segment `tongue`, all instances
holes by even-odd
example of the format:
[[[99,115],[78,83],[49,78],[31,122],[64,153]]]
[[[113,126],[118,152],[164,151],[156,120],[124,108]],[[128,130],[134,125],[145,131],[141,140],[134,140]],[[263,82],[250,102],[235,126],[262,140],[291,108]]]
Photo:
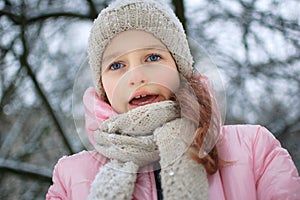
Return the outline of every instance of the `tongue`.
[[[147,96],[139,98],[140,99],[135,99],[131,100],[130,104],[131,103],[133,105],[143,105],[148,104],[152,102],[156,99],[157,96],[155,95],[147,95]]]

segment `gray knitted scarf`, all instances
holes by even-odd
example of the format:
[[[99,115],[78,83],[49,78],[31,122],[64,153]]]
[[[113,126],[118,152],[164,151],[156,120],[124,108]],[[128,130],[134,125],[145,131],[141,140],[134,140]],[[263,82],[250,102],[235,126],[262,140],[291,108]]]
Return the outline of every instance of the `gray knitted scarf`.
[[[136,178],[140,168],[159,160],[161,168],[161,179],[164,199],[208,199],[208,186],[206,174],[204,167],[189,157],[187,151],[194,137],[195,127],[189,120],[183,118],[179,118],[178,106],[172,101],[164,101],[143,106],[134,109],[126,113],[115,116],[103,122],[100,127],[95,133],[96,149],[99,153],[109,158],[109,162],[101,167],[92,184],[88,200],[94,200],[98,199],[113,200],[115,199],[128,200],[132,199]]]

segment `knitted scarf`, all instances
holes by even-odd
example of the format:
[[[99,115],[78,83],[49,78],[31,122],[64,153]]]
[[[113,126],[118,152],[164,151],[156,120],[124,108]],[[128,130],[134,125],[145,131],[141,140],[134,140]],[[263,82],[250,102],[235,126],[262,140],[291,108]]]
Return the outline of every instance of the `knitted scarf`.
[[[159,160],[161,168],[161,179],[164,199],[208,199],[208,186],[206,174],[204,167],[189,157],[187,150],[194,138],[195,126],[188,120],[180,117],[178,110],[178,106],[172,101],[164,101],[139,107],[129,111],[126,113],[113,116],[103,122],[98,129],[94,131],[95,149],[101,154],[109,158],[109,162],[101,167],[92,184],[88,200],[105,199],[122,199],[126,200],[132,199],[137,173],[143,173],[138,169]]]

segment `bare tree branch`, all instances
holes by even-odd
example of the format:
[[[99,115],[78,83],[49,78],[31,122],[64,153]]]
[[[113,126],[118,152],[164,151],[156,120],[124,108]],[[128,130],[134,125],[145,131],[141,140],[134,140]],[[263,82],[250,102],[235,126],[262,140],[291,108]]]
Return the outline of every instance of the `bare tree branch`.
[[[183,25],[184,28],[187,32],[187,28],[186,30],[187,27],[186,22],[187,21],[185,15],[185,9],[183,0],[172,0],[172,4],[173,4],[175,9],[175,13]]]
[[[34,177],[32,178],[42,179],[51,182],[52,173],[52,169],[44,167],[21,162],[8,159],[6,159],[0,158],[0,169],[2,170],[6,170],[19,174]]]
[[[47,110],[52,118],[56,127],[61,135],[66,146],[70,153],[74,153],[74,152],[70,143],[69,142],[65,133],[50,103],[48,100],[46,95],[40,86],[37,80],[35,75],[30,66],[30,65],[27,60],[29,52],[28,51],[26,41],[26,20],[25,18],[24,22],[21,27],[21,36],[23,48],[23,53],[20,58],[20,63],[21,63],[23,67],[25,67],[29,76],[33,82],[36,89],[41,98],[47,109]]]
[[[16,122],[15,120],[15,122],[9,133],[7,134],[5,139],[0,150],[0,157],[5,158],[7,157],[9,151],[17,137],[21,134],[21,131],[27,119],[29,114],[29,110],[26,110],[20,114],[20,116]]]

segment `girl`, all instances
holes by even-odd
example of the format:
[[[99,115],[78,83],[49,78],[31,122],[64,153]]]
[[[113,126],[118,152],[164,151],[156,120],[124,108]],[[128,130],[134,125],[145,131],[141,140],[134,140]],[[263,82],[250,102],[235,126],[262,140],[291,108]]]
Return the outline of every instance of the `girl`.
[[[290,156],[269,131],[260,126],[241,125],[237,126],[220,126],[220,118],[215,101],[209,91],[205,78],[197,73],[193,67],[193,60],[183,28],[171,9],[164,4],[153,0],[117,0],[101,12],[93,25],[89,40],[89,62],[92,69],[95,88],[88,88],[83,98],[86,112],[86,127],[89,138],[96,150],[86,151],[59,160],[53,172],[53,184],[49,189],[46,199],[219,199],[250,199],[300,199],[300,181],[299,176]]]

